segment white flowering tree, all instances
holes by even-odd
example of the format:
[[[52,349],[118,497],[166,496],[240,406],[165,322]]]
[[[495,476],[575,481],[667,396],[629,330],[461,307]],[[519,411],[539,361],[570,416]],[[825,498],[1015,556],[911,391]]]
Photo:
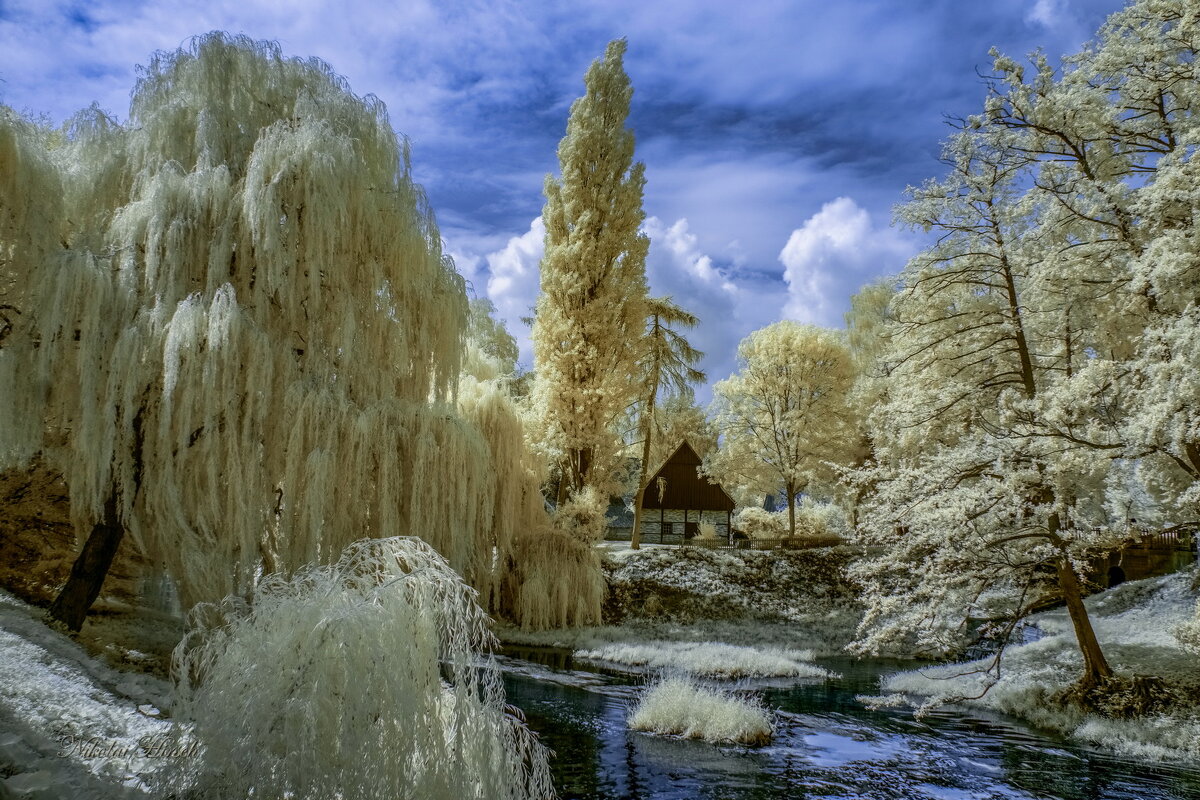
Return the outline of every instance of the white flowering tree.
[[[869,651],[914,635],[918,646],[935,652],[952,648],[968,616],[1000,617],[1012,625],[1043,597],[1052,582],[1067,604],[1084,659],[1084,679],[1094,685],[1112,676],[1082,603],[1078,570],[1088,548],[1108,545],[1087,501],[1109,465],[1100,449],[1062,440],[1040,403],[1041,392],[1075,367],[1090,342],[1067,324],[1069,309],[1085,301],[1056,285],[1044,288],[1047,243],[1037,223],[1043,209],[1021,191],[1020,180],[1030,162],[1018,137],[1003,131],[962,131],[946,147],[947,177],[912,190],[912,200],[897,211],[900,219],[938,232],[938,244],[913,259],[900,277],[901,289],[892,301],[885,391],[870,420],[875,463],[857,473],[870,489],[859,524],[860,537],[879,554],[854,568],[869,601],[859,646]]]
[[[1062,242],[1048,253],[1054,276],[1094,301],[1074,326],[1106,333],[1106,340],[1089,349],[1086,361],[1046,395],[1060,439],[1105,449],[1136,466],[1141,482],[1159,501],[1164,518],[1183,528],[1200,521],[1200,420],[1196,413],[1200,384],[1197,356],[1200,286],[1195,235],[1200,198],[1195,153],[1200,134],[1196,116],[1200,94],[1193,69],[1200,40],[1199,9],[1184,0],[1138,0],[1109,18],[1092,44],[1066,61],[1060,74],[1043,58],[1035,58],[1031,75],[1012,59],[996,56],[997,81],[984,118],[988,124],[1023,133],[1026,153],[1037,161],[1035,191],[1051,198],[1046,224],[1061,232]]]
[[[531,399],[535,438],[548,456],[560,482],[559,504],[583,512],[579,503],[587,489],[593,512],[592,534],[597,534],[622,450],[618,421],[637,398],[639,383],[636,355],[646,318],[645,258],[649,241],[639,230],[645,216],[642,207],[644,166],[633,162],[634,134],[625,125],[633,89],[623,67],[624,39],[609,43],[603,58],[594,62],[585,75],[585,94],[572,105],[565,136],[558,147],[561,178],[546,177],[545,246],[533,333],[535,377]]]
[[[933,648],[948,645],[967,614],[992,615],[1012,623],[1049,590],[1065,599],[1082,653],[1081,688],[1102,690],[1113,677],[1077,595],[1087,558],[1121,543],[1108,526],[1128,497],[1129,464],[1181,525],[1197,518],[1194,403],[1200,379],[1195,360],[1194,311],[1200,286],[1193,241],[1196,208],[1194,55],[1200,41],[1195,8],[1175,0],[1144,0],[1112,16],[1093,43],[1057,71],[1039,54],[1031,69],[994,52],[996,75],[984,114],[969,120],[947,149],[948,178],[922,186],[899,214],[904,221],[939,232],[939,244],[910,263],[893,304],[886,394],[872,421],[877,466],[858,473],[873,491],[862,533],[887,554],[861,567],[873,598],[862,641],[868,647],[914,633]]]
[[[751,333],[738,347],[739,372],[714,386],[714,421],[721,434],[720,447],[705,458],[704,471],[726,485],[737,487],[738,493],[772,494],[782,491],[788,502],[789,536],[796,536],[796,499],[814,483],[829,480],[833,464],[843,463],[857,442],[848,398],[856,376],[851,354],[839,333],[786,320]]]

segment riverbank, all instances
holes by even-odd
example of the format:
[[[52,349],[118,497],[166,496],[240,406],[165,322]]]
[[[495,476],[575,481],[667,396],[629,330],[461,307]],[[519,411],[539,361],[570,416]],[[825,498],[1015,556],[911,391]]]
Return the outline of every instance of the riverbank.
[[[1088,713],[1060,701],[1060,696],[1082,672],[1082,661],[1066,611],[1061,609],[1037,614],[1030,618],[1032,636],[1024,643],[1011,646],[1004,653],[998,680],[984,673],[988,659],[897,673],[884,680],[885,701],[890,704],[911,704],[919,708],[949,701],[962,706],[989,709],[1020,718],[1074,740],[1132,758],[1159,761],[1200,761],[1200,672],[1195,655],[1185,652],[1175,634],[1177,628],[1192,617],[1197,601],[1196,573],[1188,572],[1131,582],[1088,598],[1086,604],[1103,651],[1115,671],[1122,676],[1149,676],[1161,679],[1170,709],[1132,719],[1116,719]]]
[[[171,686],[161,678],[142,671],[151,665],[134,651],[118,649],[96,621],[90,618],[83,637],[114,658],[95,657],[80,643],[44,625],[43,611],[0,589],[0,719],[0,799],[43,800],[144,797],[154,775],[178,755],[169,751],[172,725],[164,718]],[[122,661],[122,670],[104,662]]]
[[[530,633],[501,627],[501,638],[508,643],[568,649],[576,661],[644,673],[673,672],[720,680],[755,678],[818,681],[832,676],[817,661],[841,655],[853,636],[862,613],[843,571],[850,554],[842,547],[797,551],[736,551],[651,545],[632,552],[625,543],[604,543],[604,566],[611,585],[605,613],[615,623],[600,627]],[[1184,651],[1173,631],[1192,616],[1197,600],[1194,572],[1130,582],[1088,598],[1086,602],[1107,658],[1120,674],[1157,677],[1166,684],[1168,710],[1131,719],[1118,719],[1085,713],[1059,699],[1081,672],[1081,660],[1066,611],[1060,608],[1031,617],[1025,643],[1009,647],[1003,656],[999,681],[985,693],[987,659],[898,672],[884,679],[878,704],[929,709],[948,703],[1018,718],[1057,735],[1127,757],[1194,764],[1200,760],[1200,675],[1195,656]]]
[[[855,591],[844,573],[852,553],[844,547],[773,551],[731,550],[649,544],[636,551],[621,541],[601,544],[602,561],[610,589],[604,606],[606,625],[581,629],[528,632],[502,626],[497,632],[506,644],[569,648],[578,660],[650,672],[669,669],[707,678],[783,677],[822,678],[830,673],[811,662],[820,657],[840,654],[853,636],[861,615]]]

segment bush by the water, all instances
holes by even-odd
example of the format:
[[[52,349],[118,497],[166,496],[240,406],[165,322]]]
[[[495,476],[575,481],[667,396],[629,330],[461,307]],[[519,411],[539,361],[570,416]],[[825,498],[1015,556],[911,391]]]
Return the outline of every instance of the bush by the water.
[[[729,693],[702,686],[680,677],[667,677],[649,688],[631,714],[629,724],[632,729],[654,733],[674,735],[716,743],[737,743],[756,746],[768,744],[774,731],[771,714],[758,700],[739,697]]]
[[[180,697],[175,716],[190,721],[201,746],[201,757],[181,763],[176,781],[183,793],[207,797],[374,798],[528,798],[553,796],[545,750],[525,726],[508,714],[496,663],[480,655],[492,645],[486,616],[476,602],[476,595],[431,547],[414,538],[356,541],[333,566],[304,569],[292,578],[269,577],[255,590],[251,604],[235,599],[196,609],[197,630],[176,649]]]

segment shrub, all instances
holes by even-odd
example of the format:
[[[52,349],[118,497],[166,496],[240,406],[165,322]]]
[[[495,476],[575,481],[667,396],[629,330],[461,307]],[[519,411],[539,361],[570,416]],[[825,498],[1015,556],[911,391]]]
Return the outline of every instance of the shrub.
[[[769,743],[774,731],[773,722],[769,711],[757,700],[744,698],[697,684],[680,677],[668,677],[653,685],[642,697],[629,719],[631,729],[661,734],[671,734],[715,743],[730,742],[757,746]]]
[[[194,631],[177,647],[178,717],[190,721],[202,753],[172,778],[180,794],[236,798],[507,798],[552,796],[546,752],[527,728],[506,713],[498,668],[480,653],[494,644],[475,594],[431,547],[417,539],[393,538],[353,542],[334,566],[304,568],[293,577],[271,576],[262,581],[248,603],[232,597],[217,605],[201,605],[193,613]]]

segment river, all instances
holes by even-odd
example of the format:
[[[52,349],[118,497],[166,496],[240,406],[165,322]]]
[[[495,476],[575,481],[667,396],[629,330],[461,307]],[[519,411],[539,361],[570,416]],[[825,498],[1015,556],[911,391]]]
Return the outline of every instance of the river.
[[[509,702],[525,711],[529,724],[555,753],[551,761],[556,787],[562,798],[709,798],[727,800],[758,798],[860,798],[864,800],[986,800],[1017,798],[1068,800],[1193,800],[1200,797],[1200,769],[1135,762],[1069,744],[1010,719],[943,709],[917,721],[910,710],[869,711],[854,696],[878,693],[880,676],[903,667],[899,662],[825,659],[818,662],[841,677],[801,683],[755,682],[754,687],[776,714],[777,732],[772,745],[760,748],[716,745],[630,731],[624,720],[647,678],[573,663],[567,651],[524,648],[507,650],[501,659]]]

